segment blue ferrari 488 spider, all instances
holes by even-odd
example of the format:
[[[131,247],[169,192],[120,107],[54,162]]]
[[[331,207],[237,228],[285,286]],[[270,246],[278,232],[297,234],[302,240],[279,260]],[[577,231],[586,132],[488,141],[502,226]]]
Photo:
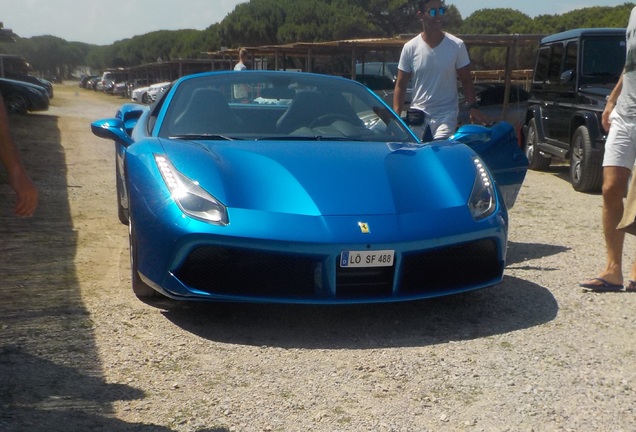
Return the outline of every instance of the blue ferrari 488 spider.
[[[511,126],[502,122],[489,127],[464,125],[450,140],[420,143],[406,124],[384,102],[362,84],[343,78],[305,73],[266,71],[229,71],[188,75],[174,82],[151,107],[126,103],[113,118],[92,123],[93,134],[115,141],[118,215],[129,227],[133,293],[140,297],[165,296],[173,299],[327,304],[402,301],[446,295],[492,286],[503,280],[508,232],[508,214],[525,176],[527,164]]]

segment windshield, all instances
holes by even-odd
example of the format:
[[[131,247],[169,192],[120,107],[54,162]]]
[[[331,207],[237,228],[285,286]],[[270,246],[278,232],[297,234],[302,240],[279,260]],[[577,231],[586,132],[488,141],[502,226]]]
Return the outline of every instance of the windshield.
[[[410,132],[387,106],[365,87],[351,80],[323,75],[266,71],[242,71],[205,74],[189,77],[175,84],[166,100],[167,105],[159,133],[160,137],[175,138],[209,139],[298,140],[397,141],[400,142],[415,141]]]

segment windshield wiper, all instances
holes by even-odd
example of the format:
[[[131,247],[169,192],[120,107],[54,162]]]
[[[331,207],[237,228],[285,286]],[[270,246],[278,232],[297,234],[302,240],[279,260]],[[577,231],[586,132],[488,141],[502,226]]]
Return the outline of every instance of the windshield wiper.
[[[217,134],[176,134],[178,135],[173,135],[168,138],[173,139],[197,140],[222,140],[229,141],[240,140],[240,139],[223,135]]]
[[[255,139],[255,141],[365,141],[359,138],[355,138],[336,136],[326,136],[322,135],[308,136],[292,136],[287,135],[283,136],[265,137]]]

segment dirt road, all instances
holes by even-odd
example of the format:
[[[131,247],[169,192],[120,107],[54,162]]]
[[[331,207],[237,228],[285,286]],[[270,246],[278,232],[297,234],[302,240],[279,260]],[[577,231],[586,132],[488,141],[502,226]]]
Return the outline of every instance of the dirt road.
[[[511,230],[506,277],[501,285],[479,292],[428,301],[389,305],[330,307],[166,303],[152,307],[137,300],[130,289],[127,229],[118,222],[115,205],[113,145],[92,135],[88,127],[91,120],[112,115],[123,100],[91,92],[71,84],[57,86],[51,109],[46,113],[12,118],[12,129],[29,170],[41,191],[41,205],[35,218],[22,220],[11,216],[12,196],[7,186],[0,183],[0,431],[521,431],[632,431],[636,428],[636,294],[589,294],[576,288],[577,280],[596,273],[604,257],[600,223],[600,196],[575,193],[565,179],[566,171],[558,167],[546,173],[530,172],[511,216]],[[630,238],[624,255],[629,262],[636,254],[635,242]]]

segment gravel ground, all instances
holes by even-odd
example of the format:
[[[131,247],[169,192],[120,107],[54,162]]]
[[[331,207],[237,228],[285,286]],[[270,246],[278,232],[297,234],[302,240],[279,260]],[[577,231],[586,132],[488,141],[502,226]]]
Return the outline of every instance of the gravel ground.
[[[500,285],[477,292],[426,301],[386,305],[325,307],[264,305],[144,303],[136,299],[130,288],[126,227],[116,220],[113,146],[89,133],[89,121],[111,115],[123,100],[78,89],[74,83],[57,86],[52,108],[47,113],[12,118],[12,128],[26,163],[42,193],[41,206],[35,218],[22,221],[10,215],[11,195],[6,185],[0,185],[0,412],[0,431],[583,431],[636,431],[636,295],[624,293],[600,294],[582,292],[575,283],[596,273],[605,259],[600,223],[601,196],[577,193],[567,183],[567,168],[561,166],[544,173],[530,172],[511,215],[511,229],[506,276]],[[629,237],[624,254],[628,263],[635,255],[635,241]]]

